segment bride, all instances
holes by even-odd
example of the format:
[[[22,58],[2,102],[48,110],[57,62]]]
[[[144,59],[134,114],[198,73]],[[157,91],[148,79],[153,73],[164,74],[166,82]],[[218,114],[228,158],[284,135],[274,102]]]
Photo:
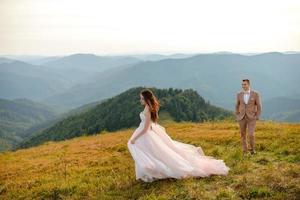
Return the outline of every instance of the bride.
[[[211,175],[227,175],[229,169],[222,160],[218,160],[209,156],[205,156],[201,148],[188,144],[173,140],[169,137],[164,128],[157,123],[158,118],[159,102],[150,89],[145,89],[140,92],[140,103],[145,106],[144,109],[140,114],[141,121],[139,127],[135,130],[127,144],[129,150],[135,162],[136,181],[140,179],[146,182],[151,182],[158,179],[169,178],[173,178],[180,179],[190,177],[207,177]]]

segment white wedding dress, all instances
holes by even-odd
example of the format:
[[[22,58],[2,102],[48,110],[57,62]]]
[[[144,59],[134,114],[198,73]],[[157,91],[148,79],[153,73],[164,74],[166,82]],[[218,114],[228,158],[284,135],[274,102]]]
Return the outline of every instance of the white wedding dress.
[[[157,179],[170,178],[182,179],[188,177],[206,177],[212,175],[226,175],[230,168],[228,168],[222,160],[215,159],[209,156],[205,156],[201,148],[196,146],[176,141],[171,139],[166,132],[165,128],[151,121],[151,125],[147,132],[139,137],[132,145],[129,140],[127,144],[129,150],[135,162],[136,180],[140,179],[146,182],[151,182]],[[140,113],[141,122],[139,126],[132,135],[132,137],[139,133],[143,129],[145,122],[145,116],[144,111]]]

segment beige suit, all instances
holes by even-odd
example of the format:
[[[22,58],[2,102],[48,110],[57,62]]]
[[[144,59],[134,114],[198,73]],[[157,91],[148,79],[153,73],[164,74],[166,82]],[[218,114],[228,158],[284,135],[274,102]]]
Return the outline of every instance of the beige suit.
[[[244,95],[243,91],[242,91],[237,94],[236,105],[236,113],[235,111],[237,121],[239,122],[241,137],[243,148],[243,152],[246,153],[247,151],[246,132],[247,126],[248,128],[250,143],[250,151],[254,151],[254,133],[256,122],[260,117],[262,108],[260,96],[258,92],[251,90],[250,91],[250,95],[247,104],[244,101]]]

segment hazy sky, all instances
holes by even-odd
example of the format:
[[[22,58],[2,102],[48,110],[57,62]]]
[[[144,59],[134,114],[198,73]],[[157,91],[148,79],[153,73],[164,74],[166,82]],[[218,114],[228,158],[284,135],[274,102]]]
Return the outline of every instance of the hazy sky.
[[[197,0],[147,0],[109,0],[105,1],[97,0],[0,0],[0,54],[25,54],[56,55],[76,53],[115,54],[142,53],[187,53],[225,51],[240,52],[294,51],[300,51],[300,0],[247,0],[209,0],[205,1]]]

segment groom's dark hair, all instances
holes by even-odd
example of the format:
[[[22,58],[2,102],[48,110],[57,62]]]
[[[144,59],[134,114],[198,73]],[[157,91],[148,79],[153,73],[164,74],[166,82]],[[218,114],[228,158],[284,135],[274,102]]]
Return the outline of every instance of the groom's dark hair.
[[[248,79],[244,79],[241,81],[246,82],[250,85],[250,80]]]

